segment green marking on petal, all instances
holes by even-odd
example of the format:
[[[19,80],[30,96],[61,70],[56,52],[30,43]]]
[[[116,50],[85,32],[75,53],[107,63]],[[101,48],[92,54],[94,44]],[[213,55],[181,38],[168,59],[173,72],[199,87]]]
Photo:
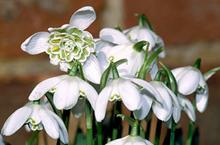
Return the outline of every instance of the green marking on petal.
[[[84,33],[82,31],[76,28],[71,28],[71,30],[70,28],[68,32],[71,34],[75,34],[82,35]]]
[[[37,122],[31,118],[28,118],[26,122],[26,123],[30,123],[29,122],[33,124],[35,124]]]
[[[111,62],[115,61],[114,60],[114,56],[111,56],[107,59]]]
[[[114,95],[110,97],[110,101],[121,100],[120,96],[116,94],[114,94]]]
[[[85,96],[85,92],[84,92],[80,90],[79,91],[79,92],[81,96]]]

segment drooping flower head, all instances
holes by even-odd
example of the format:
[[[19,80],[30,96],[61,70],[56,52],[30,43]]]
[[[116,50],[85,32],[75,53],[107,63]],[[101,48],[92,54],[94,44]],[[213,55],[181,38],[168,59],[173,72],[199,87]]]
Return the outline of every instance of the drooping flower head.
[[[28,38],[22,43],[21,48],[24,52],[25,51],[30,54],[37,54],[45,52],[49,55],[51,64],[56,65],[60,65],[60,69],[66,72],[73,67],[73,64],[77,61],[83,65],[83,69],[85,76],[88,80],[98,84],[100,80],[101,74],[100,66],[96,57],[92,54],[94,51],[95,43],[92,36],[88,31],[83,31],[93,23],[96,18],[95,10],[90,6],[86,6],[76,11],[72,16],[70,20],[69,24],[65,24],[59,28],[48,28],[49,32],[39,32],[34,34]],[[95,73],[92,76],[91,72]]]
[[[54,113],[46,108],[37,101],[33,102],[29,102],[24,106],[14,112],[6,121],[1,131],[3,135],[9,136],[15,133],[18,129],[27,124],[31,130],[35,131],[37,130],[41,130],[44,128],[48,135],[54,139],[56,139],[60,138],[61,141],[66,144],[69,142],[68,139],[68,134],[65,126],[62,120]]]
[[[54,93],[53,101],[56,108],[60,110],[65,109],[70,109],[74,107],[78,103],[82,103],[82,100],[86,98],[87,99],[88,99],[92,107],[94,108],[96,99],[97,99],[98,95],[95,89],[89,84],[80,78],[76,76],[62,75],[61,76],[53,77],[43,81],[36,86],[31,93],[29,97],[29,101],[30,99],[31,101],[40,99],[45,93],[49,91],[53,93]],[[83,110],[78,108],[82,108],[80,107],[76,107],[75,113],[79,115],[76,116],[80,116],[82,114]]]

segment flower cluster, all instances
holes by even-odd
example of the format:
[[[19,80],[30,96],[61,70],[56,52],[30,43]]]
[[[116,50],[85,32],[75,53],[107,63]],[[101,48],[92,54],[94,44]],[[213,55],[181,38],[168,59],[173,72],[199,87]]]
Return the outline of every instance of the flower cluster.
[[[196,106],[199,112],[204,112],[207,106],[209,92],[206,80],[220,69],[215,69],[203,75],[200,70],[200,59],[192,66],[182,67],[170,70],[161,62],[162,67],[159,71],[157,61],[159,57],[165,58],[165,50],[164,43],[161,37],[157,35],[145,15],[138,15],[139,21],[139,25],[123,31],[119,28],[105,28],[100,31],[99,37],[96,42],[90,33],[84,30],[93,23],[96,18],[95,10],[91,6],[86,6],[76,11],[71,18],[69,24],[65,24],[59,28],[49,28],[47,32],[39,32],[34,34],[25,40],[21,45],[21,49],[26,52],[33,55],[45,52],[49,55],[50,63],[54,65],[60,65],[60,70],[69,73],[43,80],[35,87],[29,96],[30,102],[23,107],[14,112],[6,121],[2,129],[2,134],[8,136],[16,132],[22,126],[27,124],[32,131],[45,129],[48,135],[55,139],[59,138],[63,143],[68,144],[68,124],[65,123],[68,118],[67,112],[71,110],[75,117],[79,118],[86,109],[87,128],[88,134],[91,127],[91,110],[94,110],[95,119],[98,123],[105,119],[107,105],[109,101],[116,106],[119,102],[123,102],[126,108],[132,112],[133,118],[129,119],[133,132],[129,136],[107,143],[107,145],[116,144],[141,144],[152,145],[152,143],[145,139],[139,132],[138,122],[144,119],[148,121],[151,117],[152,113],[169,128],[173,130],[181,118],[181,110],[185,110],[191,121],[195,122],[196,118],[194,106],[184,95],[188,95],[195,93]],[[151,76],[151,81],[147,82],[145,78],[148,71]],[[42,101],[43,96],[47,96],[48,102],[46,103]],[[121,110],[115,107],[117,114],[122,114]],[[49,104],[50,110],[45,106]]]

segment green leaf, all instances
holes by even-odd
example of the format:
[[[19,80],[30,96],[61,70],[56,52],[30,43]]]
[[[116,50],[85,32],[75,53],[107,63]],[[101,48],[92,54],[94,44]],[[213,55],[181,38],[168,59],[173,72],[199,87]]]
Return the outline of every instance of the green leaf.
[[[183,145],[183,137],[182,128],[180,127],[176,129],[175,134],[175,145]]]
[[[199,128],[197,127],[194,132],[193,135],[192,141],[192,145],[199,145]]]
[[[220,67],[216,67],[218,68],[215,68],[205,73],[203,76],[204,77],[206,81],[213,75],[218,71],[220,71]]]
[[[118,114],[117,117],[121,117],[123,121],[125,119],[126,119],[131,127],[132,127],[136,120],[130,117],[126,116],[122,114]],[[142,126],[139,124],[140,134],[141,137],[145,138],[145,132]]]
[[[178,92],[178,89],[176,80],[174,76],[168,67],[164,65],[164,64],[160,62],[160,63],[163,67],[167,73],[168,76],[170,80],[171,90],[173,91],[176,96]]]
[[[146,58],[146,62],[145,60],[139,72],[138,77],[139,78],[145,80],[145,77],[146,75],[150,70],[153,62],[157,57],[163,50],[163,48],[161,47],[155,51],[147,60]]]
[[[81,129],[78,127],[77,134],[76,132],[75,140],[73,145],[86,145],[87,144],[86,137],[86,135],[85,137]]]
[[[40,131],[38,130],[36,131],[35,131],[25,144],[26,145],[32,145],[36,138],[37,138]]]
[[[108,79],[108,77],[111,71],[112,66],[110,62],[110,64],[109,67],[106,69],[102,75],[100,83],[100,91],[105,87]],[[115,64],[115,66],[118,66],[128,61],[126,60],[128,59],[122,59],[120,60],[119,60],[113,64]]]
[[[137,15],[139,14],[135,15],[138,16],[139,20],[139,26],[143,27],[143,26],[147,27],[146,26],[150,28],[151,31],[155,32],[154,28],[153,27],[148,19],[145,14]]]
[[[48,92],[44,95],[48,98],[47,99],[51,105],[53,109],[53,110],[62,120],[62,111],[57,109],[53,103],[53,94]]]

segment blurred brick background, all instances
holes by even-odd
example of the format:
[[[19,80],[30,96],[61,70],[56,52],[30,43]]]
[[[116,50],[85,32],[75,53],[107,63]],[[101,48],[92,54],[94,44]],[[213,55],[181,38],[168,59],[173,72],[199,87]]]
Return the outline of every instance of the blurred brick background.
[[[58,66],[53,66],[49,64],[49,59],[46,54],[42,54],[31,56],[21,50],[20,45],[25,39],[34,33],[41,31],[46,31],[50,27],[59,27],[64,24],[69,22],[70,17],[75,11],[83,6],[89,5],[93,6],[97,14],[97,20],[87,29],[92,33],[95,38],[97,38],[100,30],[105,27],[114,27],[117,25],[124,29],[137,25],[138,21],[134,14],[136,13],[140,14],[145,13],[155,28],[157,34],[161,36],[164,40],[166,47],[167,57],[161,61],[171,68],[189,65],[192,65],[198,57],[202,58],[202,72],[205,72],[214,67],[220,66],[220,33],[219,29],[220,23],[220,1],[216,0],[181,0],[177,1],[173,0],[140,0],[136,1],[128,0],[55,0],[1,0],[0,3],[0,95],[1,99],[0,104],[0,111],[1,115],[0,122],[0,128],[10,114],[23,105],[28,101],[28,96],[35,85],[44,79],[63,73],[59,71]],[[220,94],[219,90],[220,84],[220,72],[207,81],[210,89],[210,98],[208,108],[203,114],[197,113],[197,120],[196,124],[200,127],[201,134],[200,141],[201,145],[219,144],[220,140],[220,117],[218,117],[220,109]],[[5,140],[13,145],[21,145],[27,140],[30,134],[25,132],[23,128],[10,137],[4,137]],[[182,112],[183,116],[180,123],[184,131],[184,139],[186,138],[188,123],[188,117]]]

